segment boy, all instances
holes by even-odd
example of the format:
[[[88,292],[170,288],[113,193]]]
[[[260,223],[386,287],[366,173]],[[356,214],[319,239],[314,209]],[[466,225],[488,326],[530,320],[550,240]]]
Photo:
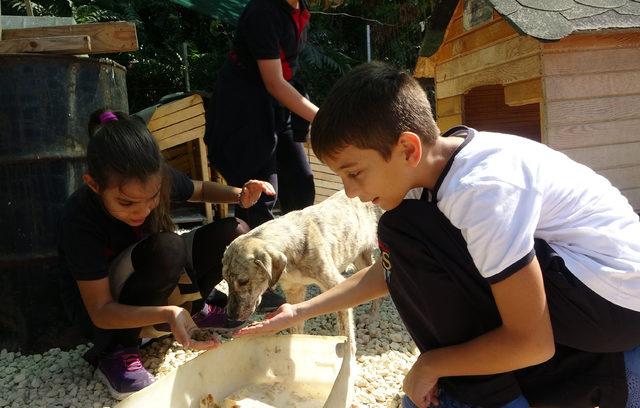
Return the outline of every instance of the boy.
[[[405,407],[434,405],[464,407],[588,406],[613,407],[638,407],[638,350],[640,339],[640,222],[625,198],[609,182],[586,167],[541,144],[517,137],[457,127],[440,136],[424,92],[413,78],[386,65],[374,62],[356,68],[337,83],[313,122],[311,139],[315,154],[342,178],[347,195],[375,203],[385,210],[378,229],[382,259],[318,297],[296,305],[284,305],[267,320],[239,331],[238,335],[276,332],[302,319],[353,306],[389,293],[421,354],[404,380]]]

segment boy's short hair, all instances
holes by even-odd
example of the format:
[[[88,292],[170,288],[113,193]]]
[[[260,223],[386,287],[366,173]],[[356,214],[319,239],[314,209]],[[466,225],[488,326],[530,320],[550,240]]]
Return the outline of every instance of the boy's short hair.
[[[432,144],[440,134],[431,112],[431,107],[425,92],[416,80],[406,73],[384,63],[374,62],[358,66],[348,73],[335,84],[327,98],[319,110],[311,126],[311,143],[314,152],[319,159],[330,157],[349,144],[361,149],[372,149],[378,151],[384,159],[388,160],[400,134],[406,131],[416,133],[425,144]]]

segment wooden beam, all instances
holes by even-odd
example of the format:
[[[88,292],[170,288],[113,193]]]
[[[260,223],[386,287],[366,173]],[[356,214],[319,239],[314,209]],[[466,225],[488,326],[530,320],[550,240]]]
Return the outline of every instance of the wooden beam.
[[[438,99],[436,100],[436,104],[437,116],[440,117],[448,116],[462,113],[462,95],[457,95],[448,98]]]
[[[87,54],[91,53],[91,40],[89,36],[85,35],[78,35],[76,36],[42,37],[27,39],[17,39],[0,41],[0,53],[46,53],[69,54]]]
[[[413,76],[417,78],[435,78],[435,63],[427,57],[420,56],[417,61],[416,66],[414,70]]]
[[[540,78],[536,78],[534,79],[505,85],[504,90],[505,104],[509,106],[520,106],[533,103],[539,103],[543,100],[542,83]]]
[[[16,29],[7,29],[2,31],[2,40],[29,39],[43,37],[78,36],[83,35],[91,37],[91,53],[96,54],[134,51],[138,49],[138,43],[135,25],[129,22],[110,22],[106,23],[79,24],[60,26],[26,28]]]
[[[640,32],[636,31],[624,31],[602,34],[574,34],[555,42],[551,42],[543,43],[543,48],[544,52],[563,52],[575,50],[579,51],[599,49],[622,48],[631,48],[640,46]]]
[[[441,82],[436,82],[436,96],[439,98],[446,98],[457,95],[463,94],[472,89],[479,86],[488,85],[500,84],[504,85],[512,83],[540,77],[541,65],[539,55],[531,55],[531,56],[489,67],[483,70],[450,80],[446,80]]]

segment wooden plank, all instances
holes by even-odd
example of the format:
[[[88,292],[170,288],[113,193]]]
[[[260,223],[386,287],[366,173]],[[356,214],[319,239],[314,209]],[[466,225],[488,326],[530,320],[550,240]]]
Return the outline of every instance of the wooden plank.
[[[152,132],[155,138],[159,141],[174,136],[181,135],[186,132],[190,130],[202,127],[202,135],[193,137],[193,139],[204,135],[204,131],[205,119],[204,115],[200,115],[172,125],[158,130],[154,132]]]
[[[640,129],[640,112],[637,119],[622,120],[592,123],[584,123],[569,125],[549,126],[547,130],[547,143],[550,147],[560,150],[579,147],[600,146],[607,144],[626,143],[640,140],[640,134],[637,129]]]
[[[343,184],[314,178],[315,185],[319,187],[330,189],[339,190],[343,188]]]
[[[325,164],[321,164],[310,162],[311,169],[314,171],[323,172],[329,174],[335,175],[338,176]]]
[[[625,71],[601,73],[593,73],[569,76],[570,75],[545,77],[545,92],[547,101],[577,99],[583,99],[608,96],[640,94],[640,70],[634,70],[632,71]]]
[[[329,188],[321,187],[316,186],[315,191],[316,191],[316,195],[321,195],[327,197],[331,196],[332,195],[336,192],[340,190],[341,189],[333,189]]]
[[[184,143],[188,141],[197,139],[204,136],[204,126],[200,126],[163,139],[156,138],[160,148],[162,150]]]
[[[207,149],[205,144],[203,138],[198,138],[198,143],[197,147],[198,153],[198,163],[200,172],[201,180],[206,181],[210,181],[210,177],[208,161],[207,156]],[[213,212],[211,203],[204,203],[205,211],[205,215],[209,223],[213,220]],[[226,207],[224,211],[226,214]]]
[[[605,169],[610,169],[620,167],[626,167],[633,166],[638,164],[638,157],[640,157],[640,141],[636,142],[592,147],[579,148],[564,150],[562,151],[576,161],[580,162],[597,171]]]
[[[152,116],[152,118],[147,126],[149,130],[153,132],[158,130],[183,121],[195,117],[199,115],[204,115],[204,109],[202,104],[196,104],[188,107],[184,109],[173,112],[164,116],[158,117]]]
[[[417,78],[433,78],[435,75],[435,63],[431,59],[427,57],[419,56],[416,65],[414,69],[413,76]]]
[[[543,74],[546,76],[557,75],[571,75],[604,72],[609,72],[635,70],[640,70],[640,47],[634,48],[624,48],[606,49],[588,50],[576,52],[552,53],[544,53],[542,57]]]
[[[437,98],[446,98],[457,95],[463,94],[476,87],[486,85],[500,84],[505,85],[516,82],[528,80],[535,78],[540,77],[540,57],[538,54],[523,58],[498,65],[461,77],[441,82],[436,82],[436,94]]]
[[[547,123],[548,127],[562,125],[596,123],[606,121],[624,120],[633,119],[640,117],[638,106],[640,106],[640,95],[629,95],[625,96],[621,96],[594,98],[585,100],[551,101],[546,103],[546,111]]]
[[[17,39],[0,41],[0,53],[52,53],[72,55],[75,54],[87,54],[91,52],[91,41],[89,36],[83,35],[77,36],[42,37],[27,39]]]
[[[462,95],[457,95],[448,98],[438,99],[437,98],[436,105],[437,116],[440,117],[448,116],[462,113]]]
[[[509,106],[520,106],[533,103],[538,103],[542,102],[543,98],[542,82],[540,78],[534,78],[536,79],[509,84],[504,87],[505,104]]]
[[[455,115],[451,115],[442,117],[438,117],[437,122],[438,126],[441,130],[443,132],[455,126],[462,124],[462,114],[457,114]]]
[[[494,43],[520,35],[505,21],[500,19],[491,21],[475,30],[468,31],[459,37],[450,41],[451,47],[441,47],[432,58],[438,63],[442,63],[460,55],[468,53],[478,49],[484,48]]]
[[[640,47],[640,32],[636,31],[620,31],[616,32],[609,32],[597,34],[574,34],[557,41],[543,43],[543,53],[564,52],[577,50],[579,51],[616,48],[631,48]]]
[[[610,169],[604,169],[597,172],[608,179],[613,185],[622,190],[627,189],[640,188],[640,164],[637,165],[626,167]]]
[[[194,94],[184,98],[165,104],[158,106],[154,112],[152,116],[151,120],[155,120],[159,118],[173,113],[197,104],[202,104],[202,98],[199,94]]]
[[[442,63],[438,64],[436,68],[436,81],[440,82],[449,79],[451,79],[486,69],[489,67],[501,64],[528,56],[540,53],[540,43],[530,37],[517,36],[502,40],[492,45],[481,47],[473,52],[458,57]]]
[[[50,37],[69,36],[86,35],[91,37],[91,53],[93,54],[135,51],[138,49],[138,43],[135,24],[128,22],[110,22],[106,23],[78,24],[73,25],[11,29],[3,30],[2,35],[2,40],[27,39],[41,37]]]

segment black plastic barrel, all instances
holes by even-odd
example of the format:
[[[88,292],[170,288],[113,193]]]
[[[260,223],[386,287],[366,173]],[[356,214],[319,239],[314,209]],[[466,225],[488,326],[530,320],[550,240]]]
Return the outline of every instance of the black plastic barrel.
[[[81,185],[87,140],[87,120],[93,111],[104,106],[128,112],[125,71],[123,67],[111,61],[77,57],[18,54],[0,55],[0,349],[35,351],[64,343],[68,326],[61,299],[61,278],[57,262],[57,236],[59,215],[67,197]]]

